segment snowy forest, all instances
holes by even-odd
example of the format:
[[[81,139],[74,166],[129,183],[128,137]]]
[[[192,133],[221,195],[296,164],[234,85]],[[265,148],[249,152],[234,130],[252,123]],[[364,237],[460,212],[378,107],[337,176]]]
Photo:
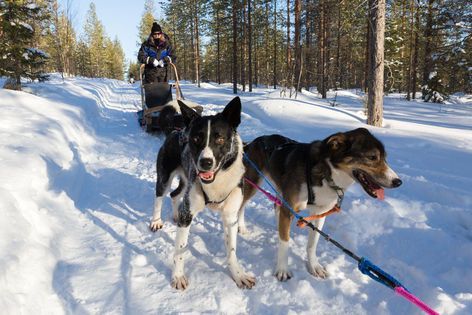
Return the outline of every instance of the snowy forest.
[[[178,57],[178,65],[182,79],[191,80],[196,83],[213,81],[219,83],[232,82],[244,91],[260,85],[298,89],[316,87],[324,99],[329,89],[357,88],[368,89],[370,44],[373,40],[373,17],[368,14],[378,8],[384,16],[384,29],[374,32],[384,32],[384,52],[383,89],[386,93],[405,92],[407,99],[421,98],[441,102],[450,94],[459,91],[470,93],[472,89],[472,9],[468,0],[408,0],[394,1],[352,0],[268,1],[262,0],[222,1],[190,0],[158,2],[146,0],[138,30],[137,45],[147,38],[158,7],[166,14],[159,22],[171,38]],[[20,75],[36,79],[45,79],[43,73],[59,72],[65,75],[122,79],[129,76],[138,77],[136,60],[126,61],[119,40],[109,38],[92,2],[83,26],[73,25],[73,0],[69,0],[61,5],[55,0],[3,0],[0,9],[0,35],[3,43],[0,47],[0,74],[19,80]]]
[[[66,5],[60,6],[57,0],[7,0],[0,2],[0,36],[1,40],[0,51],[0,76],[6,76],[11,79],[5,83],[13,89],[20,89],[20,78],[23,77],[41,81],[47,79],[47,73],[59,72],[64,76],[104,77],[123,80],[125,71],[125,56],[118,38],[112,39],[106,34],[105,29],[96,13],[95,5],[91,2],[83,29],[83,36],[77,36],[78,31],[82,31],[72,24],[74,13],[72,9],[72,1],[67,1]]]

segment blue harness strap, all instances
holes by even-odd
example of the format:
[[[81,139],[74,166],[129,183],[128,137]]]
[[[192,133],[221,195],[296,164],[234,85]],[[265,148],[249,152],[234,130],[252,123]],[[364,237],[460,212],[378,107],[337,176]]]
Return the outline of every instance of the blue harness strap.
[[[401,283],[392,276],[374,264],[366,258],[362,257],[358,262],[358,269],[364,274],[368,276],[374,280],[394,290],[396,287],[402,287],[406,289]]]

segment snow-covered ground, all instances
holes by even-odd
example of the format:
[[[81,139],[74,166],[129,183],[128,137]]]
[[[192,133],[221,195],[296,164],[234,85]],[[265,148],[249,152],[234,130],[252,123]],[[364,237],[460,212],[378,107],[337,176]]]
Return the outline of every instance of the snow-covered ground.
[[[50,82],[29,85],[24,89],[30,93],[0,90],[0,255],[0,308],[2,314],[174,314],[179,313],[276,314],[417,314],[421,312],[386,288],[362,275],[353,261],[327,242],[320,240],[318,251],[331,276],[326,280],[314,279],[305,268],[307,231],[293,227],[289,263],[295,277],[284,284],[274,278],[277,237],[272,206],[263,196],[257,195],[246,210],[249,233],[238,237],[238,255],[243,266],[257,277],[257,285],[251,290],[238,290],[226,269],[221,219],[218,214],[206,209],[192,223],[186,269],[191,285],[185,292],[176,292],[170,286],[175,226],[171,221],[171,202],[166,200],[163,215],[167,222],[163,230],[151,234],[147,226],[153,206],[156,155],[163,139],[143,132],[137,124],[136,113],[140,100],[138,86],[112,80],[68,79],[64,82],[55,75]],[[470,97],[455,97],[450,104],[441,105],[404,101],[400,95],[389,95],[385,100],[385,128],[374,128],[365,126],[361,96],[354,91],[338,91],[336,98],[337,107],[332,107],[315,94],[304,92],[297,100],[281,98],[278,91],[257,89],[252,93],[242,93],[243,117],[239,130],[245,142],[260,135],[278,133],[306,142],[323,138],[333,133],[364,126],[384,142],[390,164],[401,177],[404,184],[396,190],[387,190],[384,202],[370,199],[357,184],[347,192],[341,213],[328,218],[324,230],[337,240],[361,256],[365,256],[399,279],[406,287],[442,314],[472,314],[472,102]],[[186,97],[205,106],[205,114],[217,113],[233,97],[231,87],[205,83],[200,89],[186,82],[182,87]]]

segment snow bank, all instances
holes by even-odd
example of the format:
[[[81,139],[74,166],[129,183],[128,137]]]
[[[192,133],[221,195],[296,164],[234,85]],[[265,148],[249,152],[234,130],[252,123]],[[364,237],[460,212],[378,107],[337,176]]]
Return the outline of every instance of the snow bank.
[[[31,93],[0,90],[0,206],[5,219],[0,222],[0,306],[5,314],[29,313],[130,314],[201,313],[253,314],[421,314],[416,308],[360,273],[353,261],[331,245],[321,240],[318,249],[321,263],[325,265],[332,276],[326,280],[315,279],[307,272],[305,264],[307,232],[293,226],[289,264],[295,277],[286,283],[279,283],[273,275],[276,254],[277,236],[272,205],[259,194],[249,204],[246,212],[249,234],[238,237],[238,255],[242,265],[257,277],[255,289],[245,291],[237,288],[226,270],[222,226],[219,214],[205,210],[192,223],[186,269],[191,285],[186,292],[175,292],[170,286],[175,226],[171,221],[170,201],[165,199],[163,215],[166,222],[163,230],[153,234],[147,227],[153,204],[155,177],[155,158],[163,139],[146,134],[137,126],[135,111],[141,106],[138,86],[112,80],[73,78],[64,81],[54,74],[50,82],[29,85],[24,89]],[[472,103],[463,97],[444,107],[418,102],[407,102],[395,94],[385,99],[385,128],[368,128],[385,143],[389,162],[405,183],[400,188],[386,191],[385,203],[370,199],[356,184],[346,194],[342,212],[327,219],[324,230],[337,240],[360,255],[367,257],[398,278],[409,289],[442,314],[470,314],[472,307],[472,222],[471,171],[472,143]],[[245,142],[263,134],[280,133],[304,142],[323,138],[335,132],[365,126],[361,95],[353,91],[338,91],[336,108],[312,93],[299,94],[298,100],[281,98],[279,91],[255,88],[253,93],[242,93],[243,115],[240,132]],[[184,94],[189,99],[205,106],[205,114],[217,113],[233,98],[231,86],[210,84],[199,89],[189,83],[183,83]]]

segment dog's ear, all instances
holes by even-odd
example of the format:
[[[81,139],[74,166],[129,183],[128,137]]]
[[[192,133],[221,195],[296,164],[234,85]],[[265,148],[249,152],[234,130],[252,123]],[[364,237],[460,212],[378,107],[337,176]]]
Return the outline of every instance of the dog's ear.
[[[346,146],[347,139],[344,133],[337,133],[333,135],[332,135],[325,140],[330,152],[335,152],[343,150]]]
[[[222,115],[227,122],[235,129],[238,127],[241,121],[241,107],[242,107],[240,98],[239,97],[235,97],[228,103],[222,113]]]
[[[179,100],[178,99],[178,103],[181,111],[185,126],[189,126],[192,120],[201,117],[198,113],[181,101]]]

